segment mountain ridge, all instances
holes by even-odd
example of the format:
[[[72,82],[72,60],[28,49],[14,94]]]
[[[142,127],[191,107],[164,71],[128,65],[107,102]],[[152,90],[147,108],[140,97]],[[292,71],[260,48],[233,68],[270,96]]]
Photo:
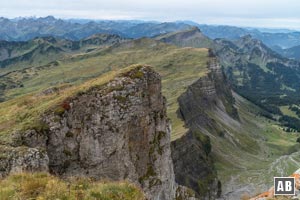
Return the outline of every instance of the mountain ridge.
[[[296,130],[300,130],[300,125],[297,121],[298,119],[291,118],[291,116],[286,116],[281,112],[282,106],[298,104],[298,98],[297,91],[300,85],[299,78],[300,62],[292,59],[285,58],[268,47],[262,42],[249,35],[247,35],[236,40],[231,41],[224,39],[218,39],[212,40],[208,43],[206,37],[202,37],[200,30],[195,29],[191,29],[189,34],[183,41],[196,38],[200,42],[194,43],[178,43],[174,35],[179,35],[183,33],[177,32],[172,34],[166,35],[164,39],[169,43],[180,46],[192,47],[196,48],[203,47],[203,44],[210,44],[206,47],[211,49],[211,54],[215,54],[219,59],[224,68],[224,72],[230,81],[235,91],[274,115],[282,116],[281,123]],[[201,44],[201,40],[205,40]],[[272,114],[268,116],[272,118]]]
[[[0,144],[1,153],[6,155],[0,158],[0,173],[2,177],[12,173],[31,171],[31,172],[48,171],[61,177],[83,176],[98,179],[107,179],[111,181],[122,181],[127,180],[142,188],[147,199],[173,200],[177,198],[189,200],[194,199],[194,193],[189,189],[178,185],[175,181],[171,156],[169,124],[166,113],[166,99],[162,96],[160,75],[148,66],[135,65],[117,72],[100,77],[68,92],[58,93],[47,93],[41,94],[44,98],[40,97],[40,101],[51,98],[58,100],[47,105],[38,117],[38,123],[7,135],[9,142]]]
[[[300,33],[299,31],[269,31],[256,28],[248,28],[223,25],[205,25],[194,22],[187,21],[165,22],[160,22],[123,20],[69,20],[57,19],[52,16],[41,18],[21,18],[12,20],[5,18],[1,18],[0,22],[1,26],[0,31],[2,40],[28,40],[33,38],[52,35],[58,37],[62,37],[66,39],[78,40],[93,34],[98,33],[117,34],[122,36],[131,38],[152,37],[165,33],[192,28],[192,26],[196,26],[202,30],[204,34],[213,39],[220,38],[224,38],[230,40],[234,40],[249,34],[258,39],[261,40],[270,47],[280,46],[282,48],[289,48],[295,46],[300,45],[299,37]],[[30,30],[30,26],[34,27],[34,30]],[[19,26],[19,29],[14,28]]]
[[[298,134],[290,135],[280,129],[280,122],[272,118],[268,120],[265,116],[270,118],[269,113],[265,109],[253,104],[235,92],[238,85],[232,79],[225,70],[233,66],[236,62],[238,67],[243,63],[252,70],[253,66],[246,63],[254,62],[260,65],[258,67],[264,73],[262,63],[266,63],[270,60],[274,61],[278,60],[283,63],[293,62],[275,53],[261,42],[247,35],[236,42],[222,39],[217,39],[213,41],[212,50],[209,51],[209,55],[212,60],[216,56],[220,63],[216,62],[216,66],[209,70],[208,76],[204,76],[202,82],[192,84],[188,87],[192,89],[186,94],[189,98],[180,97],[179,100],[181,112],[179,112],[185,122],[189,124],[194,132],[209,136],[211,142],[212,154],[215,163],[219,178],[222,184],[222,191],[225,199],[240,199],[244,192],[253,195],[262,188],[266,189],[271,182],[272,175],[284,173],[274,167],[269,167],[275,165],[277,155],[285,159],[282,153],[276,151],[277,148],[282,148],[280,140],[275,139],[274,135],[288,139],[296,152],[299,147],[291,137],[295,137]],[[281,168],[287,169],[291,165],[294,171],[297,166],[293,164],[289,159]],[[255,174],[249,175],[257,169],[261,177],[257,178]],[[296,66],[292,65],[285,68],[296,70]],[[226,86],[226,81],[229,86],[227,89],[219,89]],[[238,72],[247,71],[237,67]],[[176,41],[168,40],[172,44],[177,44]],[[250,93],[250,89],[244,91]],[[292,160],[297,156],[291,156]],[[211,94],[218,94],[212,97]],[[171,33],[172,38],[176,38]],[[251,75],[252,79],[256,75]],[[197,44],[192,47],[196,48]],[[270,178],[266,175],[270,174]]]

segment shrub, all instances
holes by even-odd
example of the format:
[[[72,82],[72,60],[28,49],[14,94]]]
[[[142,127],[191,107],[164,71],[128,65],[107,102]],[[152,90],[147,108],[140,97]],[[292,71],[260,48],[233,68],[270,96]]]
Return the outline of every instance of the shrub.
[[[144,75],[143,72],[139,71],[134,72],[136,73],[131,74],[131,76],[129,76],[133,79],[138,78],[143,78]]]
[[[69,110],[71,109],[70,103],[67,101],[66,101],[62,103],[61,107],[68,111]]]
[[[204,148],[204,150],[207,156],[211,151],[211,145],[209,136],[208,136],[204,134],[199,131],[193,131],[193,134],[199,142],[201,142]]]
[[[64,114],[65,110],[63,107],[60,106],[56,108],[54,112],[56,115],[62,116]]]
[[[115,96],[113,98],[122,103],[126,103],[127,102],[127,98],[123,96],[119,95]]]
[[[37,130],[36,131],[41,133],[42,132],[47,132],[51,129],[50,128],[48,124],[42,121],[38,120],[34,126],[33,129]]]

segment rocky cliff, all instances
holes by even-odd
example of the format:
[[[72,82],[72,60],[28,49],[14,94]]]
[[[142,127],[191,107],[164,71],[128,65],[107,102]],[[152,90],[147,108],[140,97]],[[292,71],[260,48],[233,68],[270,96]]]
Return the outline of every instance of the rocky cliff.
[[[174,164],[174,168],[176,180],[179,184],[192,188],[198,195],[200,199],[215,199],[221,195],[221,184],[217,177],[217,175],[212,158],[211,151],[212,148],[210,138],[214,135],[219,135],[224,134],[221,127],[209,116],[209,112],[216,112],[221,111],[238,120],[239,117],[236,108],[233,106],[234,102],[230,87],[225,77],[217,60],[212,58],[208,66],[210,71],[207,76],[201,78],[189,87],[186,92],[179,97],[179,106],[178,115],[184,120],[186,125],[189,129],[189,131],[186,135],[172,143],[172,155]]]
[[[172,158],[173,158],[176,181],[178,183],[192,189],[197,193],[196,197],[200,199],[215,199],[221,195],[221,183],[222,182],[218,181],[217,174],[214,168],[213,162],[210,154],[211,146],[209,137],[199,132],[190,131],[179,139],[172,142]]]
[[[143,188],[146,198],[156,200],[187,199],[194,194],[183,187],[176,187],[170,147],[170,131],[166,113],[166,101],[161,92],[161,83],[160,76],[149,67],[137,67],[118,76],[108,83],[100,86],[93,86],[86,91],[64,100],[63,102],[42,115],[40,128],[23,131],[13,134],[13,141],[10,145],[6,145],[1,148],[0,167],[1,175],[4,176],[12,172],[27,171],[49,171],[54,174],[65,177],[70,176],[85,176],[97,179],[120,180],[128,180]]]

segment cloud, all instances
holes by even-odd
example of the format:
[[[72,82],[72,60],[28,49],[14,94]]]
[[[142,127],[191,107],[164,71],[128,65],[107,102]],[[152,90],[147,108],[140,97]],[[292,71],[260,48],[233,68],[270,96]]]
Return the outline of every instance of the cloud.
[[[112,0],[108,1],[98,0],[32,0],[11,0],[0,2],[0,9],[1,15],[11,18],[21,16],[43,16],[52,15],[63,18],[79,18],[102,19],[133,19],[156,20],[164,21],[183,20],[192,20],[204,23],[240,25],[248,26],[250,22],[252,24],[270,27],[278,26],[285,27],[300,27],[300,1],[298,0],[232,0],[142,0]]]

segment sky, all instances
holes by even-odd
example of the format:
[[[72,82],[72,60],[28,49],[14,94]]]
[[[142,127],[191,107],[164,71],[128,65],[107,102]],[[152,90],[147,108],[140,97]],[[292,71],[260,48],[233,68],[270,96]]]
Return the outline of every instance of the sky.
[[[29,16],[44,17],[50,15],[60,18],[102,19],[117,20],[129,20],[133,19],[144,20],[167,21],[189,20],[204,24],[217,24],[232,25],[248,27],[281,28],[295,29],[300,30],[300,0],[104,0],[12,0],[1,0],[0,5],[0,16],[11,18],[20,17],[31,17]]]

